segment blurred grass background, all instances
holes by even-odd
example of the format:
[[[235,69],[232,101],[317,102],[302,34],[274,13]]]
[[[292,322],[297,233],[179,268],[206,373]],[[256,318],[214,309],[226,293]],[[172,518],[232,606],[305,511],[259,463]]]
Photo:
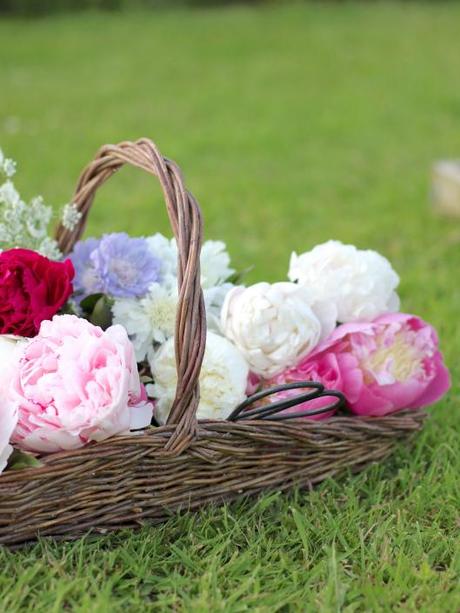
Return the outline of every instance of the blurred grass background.
[[[403,310],[417,313],[437,326],[455,384],[448,398],[432,410],[432,419],[414,447],[403,449],[388,463],[345,481],[326,483],[311,494],[266,498],[171,521],[164,527],[68,545],[41,544],[16,555],[1,550],[0,600],[5,611],[117,610],[264,611],[440,611],[460,609],[459,504],[459,403],[460,221],[437,217],[429,207],[429,170],[434,159],[459,156],[460,142],[460,3],[297,3],[280,2],[208,8],[74,13],[28,20],[8,18],[0,21],[0,147],[20,163],[16,183],[25,197],[39,193],[57,206],[69,201],[80,171],[101,144],[148,135],[184,169],[188,185],[203,206],[207,238],[225,239],[238,269],[256,264],[248,281],[284,279],[291,250],[303,251],[330,237],[379,250],[391,259],[401,276]],[[88,227],[91,234],[122,229],[132,233],[169,232],[159,187],[140,171],[125,169],[100,192]]]

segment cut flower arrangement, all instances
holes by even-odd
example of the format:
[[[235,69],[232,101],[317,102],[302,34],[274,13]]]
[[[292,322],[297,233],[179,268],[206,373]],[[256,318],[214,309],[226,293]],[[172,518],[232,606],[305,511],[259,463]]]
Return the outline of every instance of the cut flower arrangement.
[[[201,241],[199,211],[191,194],[176,187],[182,180],[177,167],[163,158],[149,140],[103,148],[97,159],[82,176],[73,204],[65,206],[57,239],[47,236],[51,213],[40,198],[25,205],[10,180],[17,166],[0,152],[0,167],[6,179],[0,187],[0,468],[0,499],[3,480],[28,472],[32,480],[56,465],[82,458],[110,457],[110,445],[126,444],[161,464],[183,454],[184,476],[194,461],[213,467],[231,435],[236,437],[234,447],[220,464],[245,453],[245,445],[263,438],[263,454],[291,457],[296,444],[305,446],[297,461],[298,484],[314,482],[335,472],[326,467],[307,478],[306,467],[323,434],[325,451],[334,450],[331,442],[356,424],[361,437],[372,431],[371,451],[341,465],[360,465],[389,453],[392,423],[397,439],[420,427],[410,416],[439,399],[449,389],[449,374],[440,352],[436,330],[419,317],[401,312],[398,294],[399,277],[387,259],[376,252],[331,240],[299,255],[293,253],[283,281],[244,286],[244,276],[235,272],[223,241]],[[80,239],[95,189],[126,161],[160,177],[176,239],[157,234],[134,238],[122,232]],[[203,499],[229,499],[237,489],[251,494],[268,486],[285,487],[281,477],[269,480],[253,475],[245,486],[237,487],[238,465],[226,486]],[[4,542],[19,542],[36,534],[77,534],[69,517],[77,510],[74,503],[63,522],[40,523],[12,538],[0,535]],[[161,499],[137,518],[160,518],[158,507],[175,509],[202,504],[183,494],[173,505]],[[86,523],[86,528],[135,524],[134,518],[110,520],[102,513]],[[110,472],[108,459],[101,472],[106,479]],[[245,462],[260,452],[251,447]],[[224,437],[219,447],[212,437]],[[295,484],[295,474],[285,484]]]

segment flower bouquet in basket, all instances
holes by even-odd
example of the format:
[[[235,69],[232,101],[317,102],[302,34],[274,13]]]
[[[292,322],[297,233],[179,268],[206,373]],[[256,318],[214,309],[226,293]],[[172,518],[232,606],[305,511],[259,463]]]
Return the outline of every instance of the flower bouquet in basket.
[[[313,484],[348,467],[357,468],[384,458],[398,441],[418,430],[425,416],[419,409],[438,400],[449,388],[449,374],[443,362],[435,330],[417,316],[402,313],[396,291],[400,280],[388,261],[380,254],[331,240],[291,259],[286,281],[245,286],[232,266],[224,242],[202,240],[201,214],[176,165],[162,156],[150,140],[104,147],[82,174],[71,204],[65,207],[55,240],[47,235],[52,212],[39,197],[26,205],[10,181],[16,165],[0,153],[0,168],[5,175],[0,194],[0,473],[0,543],[17,544],[45,534],[69,539],[90,530],[100,532],[164,519],[172,513],[261,491]],[[131,237],[122,232],[82,240],[83,229],[97,188],[126,162],[155,175],[161,183],[174,236]]]

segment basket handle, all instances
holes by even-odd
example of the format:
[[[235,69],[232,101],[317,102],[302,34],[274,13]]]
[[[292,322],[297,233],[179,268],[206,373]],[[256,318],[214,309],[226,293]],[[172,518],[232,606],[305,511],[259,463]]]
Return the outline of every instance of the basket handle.
[[[81,175],[72,201],[82,214],[79,224],[71,231],[61,225],[57,228],[56,237],[59,247],[64,254],[69,253],[84,232],[88,215],[98,188],[125,164],[131,164],[157,177],[161,185],[172,229],[178,245],[178,285],[179,295],[175,331],[175,346],[177,377],[176,395],[167,423],[176,425],[165,449],[179,453],[188,446],[194,435],[197,427],[196,412],[199,400],[199,388],[198,381],[206,343],[206,320],[203,296],[200,284],[200,253],[203,233],[201,211],[192,194],[186,190],[181,172],[175,163],[162,156],[154,143],[144,138],[134,142],[123,142],[117,145],[106,145],[101,148],[94,159],[85,169]]]

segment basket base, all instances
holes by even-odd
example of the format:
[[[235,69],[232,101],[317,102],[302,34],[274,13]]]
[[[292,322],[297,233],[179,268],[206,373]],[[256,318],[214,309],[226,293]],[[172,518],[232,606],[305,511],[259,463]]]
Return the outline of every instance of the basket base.
[[[178,513],[195,510],[207,504],[222,504],[243,496],[253,496],[270,491],[283,491],[293,487],[308,488],[349,468],[356,471],[371,463],[382,461],[392,452],[396,444],[420,429],[425,416],[422,412],[414,411],[376,419],[337,417],[322,423],[306,420],[284,423],[264,421],[228,422],[201,422],[196,438],[187,450],[179,455],[164,452],[164,444],[173,431],[171,427],[155,428],[139,436],[117,437],[76,451],[55,454],[46,458],[42,467],[4,473],[0,478],[0,544],[17,545],[45,536],[52,536],[58,539],[75,539],[88,533],[103,534],[122,528],[133,528],[164,521]]]

